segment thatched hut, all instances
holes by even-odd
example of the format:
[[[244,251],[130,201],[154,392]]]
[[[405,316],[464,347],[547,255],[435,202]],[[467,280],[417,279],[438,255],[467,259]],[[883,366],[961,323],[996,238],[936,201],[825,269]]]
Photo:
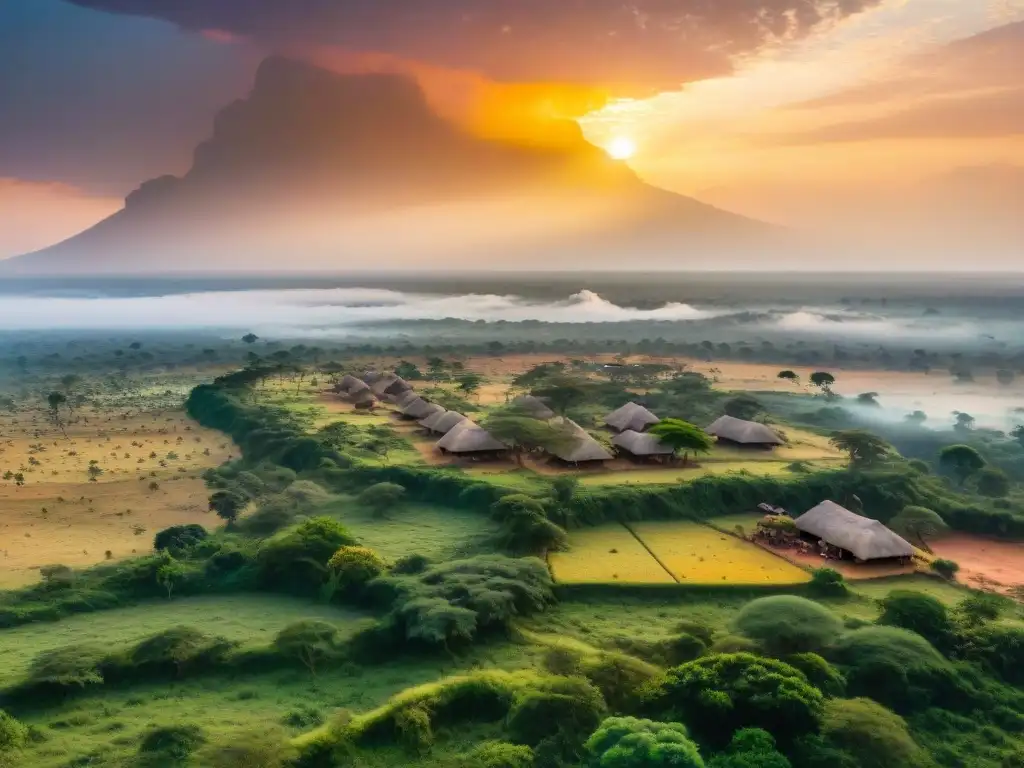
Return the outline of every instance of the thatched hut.
[[[605,425],[618,432],[630,430],[637,432],[643,432],[648,428],[660,421],[659,417],[643,406],[631,401],[606,416],[604,421]]]
[[[674,456],[674,449],[663,442],[656,436],[631,430],[627,430],[613,437],[612,443],[621,453],[635,460],[659,460],[664,461],[670,459]]]
[[[350,395],[355,392],[369,389],[367,384],[354,376],[347,374],[334,386],[333,391],[338,394],[346,395]]]
[[[429,432],[440,435],[444,435],[457,425],[467,419],[467,417],[455,411],[443,411],[432,415],[420,421],[420,425],[427,429]]]
[[[348,396],[357,410],[371,410],[376,406],[377,401],[370,391],[369,386]]]
[[[507,454],[508,447],[470,419],[464,419],[445,434],[436,445],[437,449],[443,453],[461,456],[470,456],[478,458],[498,458]]]
[[[719,441],[737,445],[767,449],[784,444],[784,440],[780,436],[767,426],[756,422],[739,419],[724,414],[704,430],[710,435],[717,437]]]
[[[401,408],[420,397],[415,391],[411,389],[396,396],[386,396],[386,399],[398,407]]]
[[[827,499],[794,520],[795,526],[804,534],[838,551],[838,556],[843,557],[848,554],[858,561],[912,557],[915,551],[913,546],[879,521],[859,515]]]
[[[592,465],[602,463],[613,458],[612,454],[586,431],[576,423],[566,417],[559,417],[551,423],[558,425],[562,425],[572,433],[575,440],[570,446],[558,447],[551,451],[553,457],[562,462],[575,465],[584,464]]]
[[[547,420],[554,417],[555,413],[539,398],[532,395],[524,395],[514,398],[510,404],[513,409],[514,408],[531,417],[540,420]]]
[[[370,385],[372,391],[376,396],[380,398],[388,396],[398,396],[413,388],[405,380],[398,376],[393,374],[387,374]]]
[[[404,418],[418,421],[438,413],[442,413],[446,410],[438,404],[429,402],[420,398],[415,398],[399,409],[400,415]]]
[[[385,374],[375,370],[370,369],[363,372],[359,378],[366,384],[371,386],[381,379]]]

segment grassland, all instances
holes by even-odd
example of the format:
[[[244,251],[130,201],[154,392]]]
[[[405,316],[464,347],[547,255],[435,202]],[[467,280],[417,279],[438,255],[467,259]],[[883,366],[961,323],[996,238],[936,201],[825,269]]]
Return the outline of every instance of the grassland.
[[[616,524],[577,531],[571,535],[569,551],[550,553],[549,560],[553,576],[557,582],[567,584],[599,583],[646,584],[672,584],[674,579],[624,526]]]

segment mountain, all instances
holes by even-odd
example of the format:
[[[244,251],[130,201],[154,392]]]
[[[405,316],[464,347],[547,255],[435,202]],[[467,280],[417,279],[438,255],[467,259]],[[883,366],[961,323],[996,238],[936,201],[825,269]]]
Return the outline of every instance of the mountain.
[[[127,197],[123,209],[93,227],[57,245],[3,262],[2,273],[109,273],[258,270],[378,271],[441,267],[559,267],[583,257],[589,266],[628,266],[699,267],[721,249],[758,258],[756,250],[779,235],[771,227],[644,184],[627,166],[585,141],[576,123],[567,124],[557,145],[525,146],[480,139],[435,114],[415,80],[392,74],[339,75],[301,62],[274,56],[260,64],[250,95],[229,105],[216,116],[211,138],[196,148],[191,169],[182,177],[166,176],[147,181]]]

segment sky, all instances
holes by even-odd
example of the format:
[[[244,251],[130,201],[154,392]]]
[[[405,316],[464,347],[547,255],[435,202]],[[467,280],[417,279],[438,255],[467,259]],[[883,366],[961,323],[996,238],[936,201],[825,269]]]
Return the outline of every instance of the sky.
[[[125,196],[148,178],[187,172],[195,146],[210,134],[216,111],[247,92],[259,61],[280,52],[344,71],[398,70],[418,76],[440,109],[483,134],[511,138],[540,131],[548,118],[578,119],[589,141],[612,150],[649,182],[746,215],[806,231],[874,241],[960,236],[971,244],[985,238],[1024,247],[1024,0],[547,0],[85,0],[0,0],[0,258],[58,242],[119,209]]]

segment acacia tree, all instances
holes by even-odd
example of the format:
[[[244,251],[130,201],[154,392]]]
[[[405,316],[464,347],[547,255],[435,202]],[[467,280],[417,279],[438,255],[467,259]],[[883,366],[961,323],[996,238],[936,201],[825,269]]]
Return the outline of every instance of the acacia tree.
[[[845,430],[833,434],[830,441],[833,446],[849,455],[851,467],[862,468],[872,466],[893,453],[893,449],[891,445],[881,438],[869,432],[862,430]]]
[[[470,372],[461,374],[457,379],[458,383],[458,389],[468,396],[473,396],[479,389],[483,383],[484,379],[481,375]]]
[[[248,503],[248,499],[240,493],[229,490],[219,490],[212,494],[209,500],[209,509],[227,522],[229,526],[236,520],[238,516]]]
[[[66,439],[67,435],[64,423],[60,413],[60,407],[67,404],[67,398],[65,394],[59,391],[52,391],[47,396],[47,402],[50,413],[50,417],[56,427],[61,431]]]
[[[905,538],[914,540],[926,551],[931,552],[927,539],[933,539],[942,535],[948,530],[948,526],[939,514],[929,509],[919,506],[907,506],[887,523],[888,527]]]
[[[591,383],[583,379],[569,376],[556,376],[549,379],[541,386],[532,390],[531,394],[547,402],[554,411],[564,415],[567,410],[585,401],[592,387]]]
[[[800,380],[798,375],[794,370],[781,370],[777,375],[778,379],[790,381],[799,386]]]
[[[977,450],[970,446],[960,444],[944,447],[939,454],[939,463],[942,468],[955,476],[960,486],[964,485],[968,479],[982,469],[986,464],[985,459],[979,454]]]
[[[512,407],[493,412],[481,426],[495,438],[509,446],[518,464],[522,465],[524,454],[540,451],[561,452],[572,448],[577,439],[570,429],[564,424],[542,421],[522,413],[519,409]]]
[[[710,451],[714,443],[713,438],[694,424],[679,419],[667,418],[652,426],[648,431],[662,442],[671,447],[676,454],[682,452],[683,466],[687,463],[690,452],[697,453],[706,453]]]
[[[811,384],[821,390],[826,396],[833,396],[832,387],[836,381],[834,375],[828,372],[819,371],[811,374],[810,379]]]
[[[967,432],[973,430],[975,423],[975,418],[968,413],[958,411],[953,413],[955,417],[954,430],[962,432]]]

